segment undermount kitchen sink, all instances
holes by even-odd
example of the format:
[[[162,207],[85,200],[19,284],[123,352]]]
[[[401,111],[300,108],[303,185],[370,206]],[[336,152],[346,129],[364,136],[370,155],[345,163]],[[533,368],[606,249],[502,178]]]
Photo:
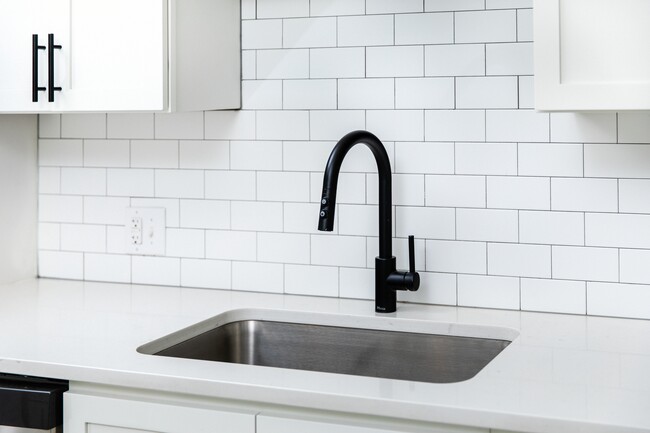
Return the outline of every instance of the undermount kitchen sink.
[[[140,353],[161,356],[303,370],[435,383],[447,383],[463,381],[472,378],[500,353],[517,335],[516,331],[502,328],[366,317],[357,317],[299,313],[268,310],[234,310],[184,329],[137,348]]]

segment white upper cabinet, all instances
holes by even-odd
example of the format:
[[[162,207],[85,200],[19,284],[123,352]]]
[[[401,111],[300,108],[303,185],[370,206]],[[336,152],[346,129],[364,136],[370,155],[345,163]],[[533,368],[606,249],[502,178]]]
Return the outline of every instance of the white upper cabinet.
[[[545,111],[626,110],[650,110],[650,6],[650,0],[536,0],[534,4],[535,84],[535,109]]]
[[[240,4],[238,0],[0,0],[0,51],[3,61],[0,65],[0,112],[99,112],[122,111],[192,111],[216,109],[235,109],[240,107]]]

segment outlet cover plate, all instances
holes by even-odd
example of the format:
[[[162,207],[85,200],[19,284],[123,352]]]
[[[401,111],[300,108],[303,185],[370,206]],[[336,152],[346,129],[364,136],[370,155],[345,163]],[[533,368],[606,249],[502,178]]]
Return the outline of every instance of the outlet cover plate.
[[[165,235],[166,231],[165,208],[156,208],[133,207],[126,208],[125,225],[125,237],[126,251],[128,254],[161,256],[165,255],[166,248]],[[134,220],[141,221],[139,227],[133,223]]]

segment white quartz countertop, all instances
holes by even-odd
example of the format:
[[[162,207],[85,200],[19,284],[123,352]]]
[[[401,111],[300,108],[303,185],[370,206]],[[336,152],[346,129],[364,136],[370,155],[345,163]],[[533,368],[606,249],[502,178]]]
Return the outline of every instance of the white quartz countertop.
[[[183,288],[34,279],[0,287],[0,372],[52,377],[64,379],[294,406],[526,432],[650,432],[650,321],[407,304],[398,304],[397,314],[377,315],[370,301]],[[138,353],[137,347],[195,323],[228,311],[253,308],[284,311],[288,315],[300,312],[338,315],[342,324],[373,320],[384,323],[445,329],[446,324],[466,329],[477,326],[501,327],[517,338],[476,376],[468,381],[450,384],[434,384],[152,356]]]

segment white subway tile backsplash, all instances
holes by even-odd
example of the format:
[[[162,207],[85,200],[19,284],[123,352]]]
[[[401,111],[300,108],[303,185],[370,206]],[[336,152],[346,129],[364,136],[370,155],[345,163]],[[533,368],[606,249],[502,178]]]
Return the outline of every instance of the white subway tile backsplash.
[[[486,0],[486,9],[502,9],[525,8],[533,8],[533,0]]]
[[[353,15],[363,15],[365,12],[365,0],[310,0],[310,12],[311,16],[330,16]]]
[[[517,77],[458,77],[456,80],[456,108],[461,109],[475,109],[486,108],[490,109],[509,108],[517,108],[518,104],[517,85]]]
[[[519,209],[529,209],[550,210],[551,206],[551,194],[549,178],[523,177],[510,177],[492,176],[487,178],[487,207],[494,208]]]
[[[338,80],[338,109],[391,109],[395,107],[395,80],[391,78],[368,78],[366,79],[342,79]]]
[[[286,201],[307,202],[309,199],[309,174],[305,172],[257,172],[257,199],[267,201]]]
[[[521,9],[517,11],[517,40],[521,42],[524,41],[533,41],[533,9]]]
[[[156,197],[171,198],[204,198],[204,172],[196,170],[155,170],[155,193]]]
[[[95,225],[69,224],[62,224],[60,227],[60,234],[61,250],[66,251],[97,252],[105,252],[106,248],[106,230],[105,226]]]
[[[335,17],[327,17],[325,18],[313,18],[287,19],[283,21],[283,48],[289,48],[331,47],[336,46],[337,34],[337,25]]]
[[[332,140],[337,141],[350,131],[366,129],[366,113],[361,110],[330,110],[320,111],[310,111],[310,136],[311,140]]]
[[[349,48],[333,48],[311,49],[309,59],[310,65],[309,69],[311,78],[359,78],[365,76],[365,48],[359,47],[351,47]]]
[[[591,246],[621,247],[626,248],[650,248],[650,215],[606,213],[587,213],[585,216],[585,239],[586,245]]]
[[[517,147],[515,143],[456,143],[456,174],[504,175],[515,175],[517,172]]]
[[[261,50],[257,52],[257,79],[296,79],[309,77],[309,49],[282,49],[280,50]]]
[[[519,309],[520,305],[519,292],[519,278],[472,275],[458,275],[458,306],[498,308],[501,309]]]
[[[423,2],[420,0],[366,0],[366,14],[402,13],[413,12],[423,12]]]
[[[454,82],[453,78],[399,78],[395,80],[395,108],[400,109],[449,109],[454,107]]]
[[[97,197],[89,196],[83,198],[83,222],[86,224],[100,224],[123,225],[125,221],[125,211],[130,205],[130,200],[126,197]]]
[[[205,258],[205,230],[168,228],[166,231],[166,256],[171,257],[198,258]]]
[[[550,117],[551,127],[551,141],[555,142],[604,143],[612,143],[616,142],[616,113],[551,113]]]
[[[486,132],[485,119],[486,115],[485,111],[479,110],[427,110],[425,113],[425,141],[484,141]]]
[[[244,20],[241,25],[242,41],[242,49],[257,49],[282,48],[282,19],[272,20],[268,19],[266,20]]]
[[[54,223],[39,223],[38,228],[38,236],[39,248],[43,250],[60,250],[60,224]]]
[[[416,14],[403,14],[395,16],[395,45],[448,44],[453,43],[454,33],[454,19],[452,13],[420,13]],[[416,0],[421,10],[422,6],[422,2]],[[400,4],[407,2],[401,1]]]
[[[282,166],[284,170],[293,171],[323,171],[331,151],[335,144],[334,142],[324,141],[289,141],[283,143],[282,154],[283,159]]]
[[[320,206],[319,203],[294,203],[289,202],[284,203],[283,214],[284,232],[292,233],[309,233],[316,234],[320,232],[317,229],[317,217],[319,213]],[[338,233],[338,226],[335,221],[334,233]],[[340,209],[341,205],[337,208]]]
[[[52,278],[75,279],[79,280],[84,278],[84,272],[83,253],[79,253],[41,250],[38,254],[38,275],[41,277]]]
[[[516,41],[517,33],[516,12],[513,10],[506,10],[502,11],[483,11],[459,12],[455,14],[455,43],[492,42],[512,42]]]
[[[650,283],[650,267],[646,266],[650,257],[650,251],[646,250],[630,249],[620,249],[620,281],[628,283]]]
[[[399,206],[424,206],[424,197],[425,177],[422,175],[400,174],[394,174],[392,177],[392,204]],[[374,174],[367,174],[367,203],[372,204],[378,204],[378,196],[379,184],[378,175]]]
[[[309,16],[309,0],[257,0],[257,18],[275,18],[300,17]]]
[[[112,139],[154,139],[154,115],[147,113],[109,113],[107,116],[107,138]]]
[[[256,79],[256,50],[243,50],[241,54],[241,66],[242,70],[241,72],[242,76],[242,80],[252,80]]]
[[[282,80],[246,80],[242,82],[242,96],[243,102],[242,109],[250,110],[261,109],[281,109],[283,102],[283,84]]]
[[[338,282],[338,268],[334,267],[299,265],[288,265],[285,265],[285,293],[305,295],[337,297],[339,293]]]
[[[365,16],[343,17],[338,17],[338,46],[362,46],[393,45],[394,25],[392,15],[374,15],[372,16]]]
[[[57,167],[39,167],[39,185],[38,190],[40,194],[59,194],[61,190],[61,168]]]
[[[592,315],[621,317],[645,319],[650,319],[650,313],[647,306],[650,302],[650,287],[645,285],[627,284],[611,284],[592,282],[587,282],[587,314]]]
[[[581,281],[571,281],[521,278],[521,310],[575,314],[586,314],[586,283]]]
[[[561,246],[552,246],[552,274],[553,278],[562,279],[596,281],[618,281],[619,265],[618,250],[613,248],[593,248]]]
[[[519,239],[520,243],[563,245],[585,245],[585,236],[584,217],[583,213],[577,212],[519,211]]]
[[[378,225],[378,207],[370,205],[350,205],[338,204],[336,211],[338,226],[338,233],[342,235],[376,236],[379,230]],[[319,215],[317,213],[312,215]]]
[[[288,109],[337,109],[337,84],[335,79],[326,79],[320,80],[312,79],[310,80],[285,80],[283,86],[283,108]]]
[[[124,226],[107,226],[107,248],[106,252],[113,254],[120,254],[124,255],[127,254],[126,247],[126,231]]]
[[[457,278],[455,274],[451,274],[424,272],[420,272],[421,283],[420,288],[417,292],[398,292],[397,297],[398,301],[404,301],[416,303],[451,305],[457,305]]]
[[[231,265],[230,261],[190,259],[181,259],[181,285],[187,287],[211,288],[230,289],[231,285]]]
[[[359,173],[348,173],[342,172],[339,176],[337,196],[337,203],[342,204],[364,204],[367,202],[366,197],[366,175]],[[322,193],[323,173],[310,173],[310,201],[319,203],[321,199]],[[377,195],[377,191],[373,194]]]
[[[160,139],[176,139],[180,138],[189,139],[200,139],[204,138],[204,117],[202,112],[178,112],[174,113],[155,113],[155,138]]]
[[[231,200],[254,200],[256,195],[256,174],[252,171],[227,171],[205,171],[205,197],[208,199]]]
[[[279,141],[240,141],[231,143],[230,152],[230,168],[233,170],[280,170],[282,167],[282,143]]]
[[[282,202],[266,202],[238,201],[231,203],[231,229],[236,230],[268,231],[281,232],[283,228]]]
[[[455,210],[448,208],[412,207],[401,206],[396,208],[396,214],[395,219],[396,223],[395,234],[399,237],[406,237],[413,234],[416,238],[437,239],[446,239],[451,240],[455,238],[456,223],[455,222]]]
[[[533,43],[508,43],[486,44],[486,75],[533,75]]]
[[[83,198],[78,196],[41,195],[39,198],[38,218],[40,222],[56,222],[81,223],[83,218],[83,206],[82,202]]]
[[[309,139],[309,111],[259,111],[257,114],[257,134],[259,139],[266,140],[305,140]]]
[[[246,261],[252,261],[256,260],[257,254],[257,237],[255,232],[217,230],[207,230],[205,235],[206,249],[206,257],[212,259],[220,259]]]
[[[165,208],[165,221],[167,227],[179,227],[180,223],[180,200],[178,199],[145,198],[131,198],[131,207],[144,207]],[[88,198],[86,198],[84,203],[88,203]]]
[[[535,105],[534,104],[534,78],[531,76],[519,76],[519,86],[518,90],[519,94],[519,109],[533,109]]]
[[[202,140],[181,140],[179,146],[179,167],[182,169],[228,169],[230,165],[230,147],[228,141]]]
[[[520,244],[490,243],[488,246],[488,274],[497,275],[551,278],[551,247],[547,245],[530,245]]]
[[[618,184],[616,180],[610,179],[557,178],[551,179],[551,209],[556,210],[579,211],[606,212],[617,212],[618,208]]]
[[[518,212],[514,210],[472,209],[456,209],[456,238],[459,240],[474,240],[508,242],[518,242]]]
[[[257,233],[257,260],[265,262],[293,263],[302,264],[308,264],[310,260],[310,235],[306,234],[278,233]]]
[[[538,113],[532,110],[486,110],[486,141],[515,142],[549,142],[549,117],[548,113]]]
[[[38,133],[40,138],[61,138],[61,114],[41,114],[38,121],[39,129]]]
[[[425,0],[425,11],[449,11],[472,10],[481,10],[485,8],[485,0]]]
[[[583,144],[546,143],[542,144],[530,143],[519,143],[518,148],[518,174],[522,176],[552,176],[575,177],[582,177],[583,173]]]
[[[625,213],[650,213],[650,200],[647,199],[650,197],[650,180],[642,179],[619,179],[619,211]]]
[[[424,114],[422,110],[375,110],[367,112],[366,116],[367,126],[368,130],[374,133],[381,141],[420,141],[424,139]]]
[[[426,271],[459,273],[480,274],[485,274],[487,271],[487,250],[485,242],[450,241],[441,240],[426,240]]]
[[[341,267],[339,270],[339,296],[343,298],[362,299],[374,300],[375,294],[375,274],[374,269],[358,268],[351,268]]]
[[[39,148],[38,161],[39,159],[39,166],[83,166],[83,149],[82,140],[70,140],[40,139],[38,144]]]
[[[486,206],[486,180],[484,176],[464,176],[441,175],[437,176],[425,176],[425,202],[427,206],[458,207],[476,207],[480,208]]]
[[[61,138],[106,138],[106,114],[96,113],[98,114],[61,114]]]
[[[638,178],[650,178],[650,147],[641,145],[609,144],[585,144],[584,149],[584,172],[585,176],[594,177],[615,177]]]
[[[205,113],[205,139],[230,140],[246,140],[255,139],[256,111],[209,111]]]
[[[366,238],[361,236],[342,236],[330,234],[331,235],[311,235],[311,264],[335,266],[358,267],[366,267]]]
[[[176,286],[180,285],[180,258],[153,257],[139,256],[133,256],[131,260],[132,272],[132,283],[137,284],[144,284],[163,285]]]
[[[231,205],[228,201],[206,200],[180,200],[180,227],[186,228],[209,229],[226,229],[230,228],[230,216]],[[235,207],[233,202],[232,207]]]
[[[618,113],[618,142],[623,143],[650,143],[650,114],[646,112],[624,112],[622,113]]]
[[[394,46],[392,47],[370,47],[366,48],[366,77],[415,77],[424,75],[424,52],[422,46]]]
[[[454,143],[430,142],[400,142],[395,144],[395,173],[402,173],[443,174],[452,174],[454,171]]]
[[[106,195],[106,170],[94,168],[61,168],[61,193],[72,195]]]
[[[239,290],[261,292],[282,293],[284,289],[284,265],[275,263],[247,262],[232,262],[232,289]]]
[[[129,167],[130,163],[130,144],[128,140],[84,140],[83,149],[83,165],[86,167]]]
[[[447,45],[431,45],[425,46],[425,76],[446,76],[450,77],[459,76],[479,76],[485,74],[485,45],[481,44],[462,44],[456,45],[451,44]]]
[[[136,168],[178,168],[179,164],[179,142],[176,140],[133,140],[131,143],[131,167]]]
[[[129,256],[110,254],[84,254],[84,274],[86,280],[95,281],[112,282],[127,283],[131,282],[131,260]]]

